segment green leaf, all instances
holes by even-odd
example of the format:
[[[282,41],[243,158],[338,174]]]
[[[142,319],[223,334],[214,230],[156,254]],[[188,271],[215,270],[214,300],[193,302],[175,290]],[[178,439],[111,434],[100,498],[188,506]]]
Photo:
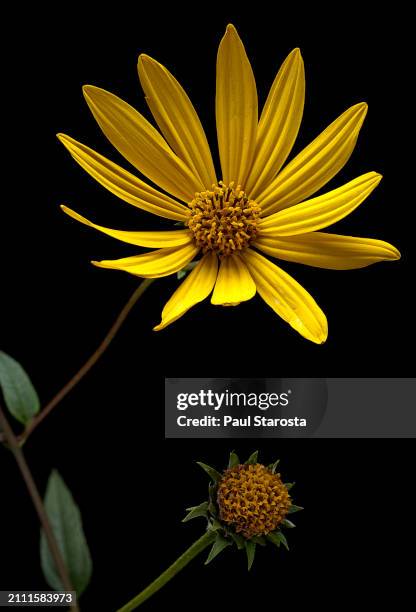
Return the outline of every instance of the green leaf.
[[[58,472],[53,470],[48,481],[44,503],[56,540],[69,574],[73,586],[79,596],[88,586],[92,572],[92,563],[90,554],[83,530],[80,512],[70,492]],[[56,591],[64,590],[51,553],[44,533],[42,529],[40,545],[41,565],[47,583]]]
[[[279,463],[280,463],[280,459],[276,461],[268,466],[268,469],[274,474]]]
[[[287,539],[281,531],[274,531],[276,532],[268,533],[266,537],[273,543],[279,548],[282,543],[286,549],[289,550]]]
[[[187,508],[188,512],[189,511],[187,515],[182,520],[183,523],[188,522],[188,521],[201,516],[207,517],[208,505],[209,505],[207,501],[206,501],[201,504],[197,506],[191,508]]]
[[[197,462],[197,463],[211,478],[215,483],[219,482],[222,478],[222,475],[215,469],[202,462]]]
[[[9,411],[18,421],[24,425],[28,424],[35,415],[39,412],[40,404],[38,396],[28,376],[20,364],[15,360],[4,352],[0,351],[0,386],[3,392],[4,400]]]
[[[245,549],[245,544],[246,540],[241,535],[231,532],[229,532],[230,537],[232,538],[236,545],[239,550],[242,550],[244,547]]]
[[[247,557],[248,565],[248,570],[249,572],[253,564],[256,550],[256,544],[252,539],[250,540],[246,540],[245,545]]]
[[[240,461],[238,456],[233,450],[230,454],[228,465],[228,468],[230,468],[234,467],[239,464],[240,464]]]
[[[288,514],[291,514],[299,511],[304,510],[304,508],[300,506],[293,504],[292,504],[288,511]]]
[[[258,461],[258,451],[256,451],[252,453],[245,463],[246,464],[256,464]]]
[[[290,528],[294,528],[297,526],[294,523],[287,519],[283,519],[282,521],[282,525],[285,527]]]
[[[205,563],[206,566],[209,563],[219,554],[227,547],[231,545],[231,542],[218,533]]]
[[[293,487],[295,484],[295,482],[291,483],[284,483],[284,485],[289,492]]]

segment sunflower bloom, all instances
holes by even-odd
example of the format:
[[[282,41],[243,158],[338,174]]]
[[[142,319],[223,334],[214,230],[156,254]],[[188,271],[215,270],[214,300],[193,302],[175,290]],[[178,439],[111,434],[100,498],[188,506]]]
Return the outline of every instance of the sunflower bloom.
[[[211,294],[211,302],[216,305],[236,305],[253,297],[257,292],[272,309],[304,337],[319,344],[327,339],[327,319],[317,303],[301,285],[282,269],[263,255],[317,267],[340,270],[364,267],[379,261],[399,259],[400,255],[395,247],[380,240],[327,233],[320,231],[342,219],[360,205],[383,178],[377,172],[368,172],[329,192],[311,197],[340,171],[352,153],[367,110],[365,102],[347,109],[290,162],[284,165],[297,136],[303,112],[305,84],[303,62],[298,48],[291,52],[278,72],[259,118],[256,84],[244,47],[235,28],[229,25],[219,47],[217,60],[216,119],[221,176],[218,180],[207,139],[195,109],[181,85],[165,67],[146,55],[141,55],[138,64],[139,77],[151,112],[161,132],[156,130],[142,115],[121,99],[98,87],[84,86],[85,98],[100,128],[116,149],[143,175],[161,189],[155,188],[85,145],[64,134],[57,135],[75,160],[98,182],[121,199],[138,208],[183,224],[183,228],[170,231],[122,231],[96,225],[64,205],[62,210],[77,220],[123,242],[156,250],[121,259],[92,262],[97,266],[125,271],[142,278],[158,278],[178,272],[195,260],[196,264],[165,305],[157,331],[165,328]]]

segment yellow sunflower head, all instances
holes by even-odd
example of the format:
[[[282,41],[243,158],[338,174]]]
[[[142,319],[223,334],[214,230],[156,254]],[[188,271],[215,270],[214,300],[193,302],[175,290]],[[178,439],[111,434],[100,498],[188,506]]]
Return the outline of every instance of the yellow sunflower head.
[[[116,260],[93,262],[97,266],[125,271],[142,278],[156,278],[191,270],[163,308],[161,321],[156,330],[165,328],[210,295],[213,305],[236,305],[253,297],[257,292],[270,307],[304,337],[319,344],[326,340],[328,331],[326,317],[310,294],[282,269],[264,256],[319,267],[340,270],[364,267],[379,261],[397,259],[401,256],[395,247],[380,240],[339,235],[320,231],[343,218],[360,205],[379,183],[381,174],[368,172],[322,195],[311,197],[339,172],[351,155],[367,111],[366,103],[359,103],[347,109],[295,157],[286,163],[299,129],[303,111],[305,87],[304,67],[299,49],[294,49],[285,60],[272,85],[263,108],[259,114],[255,79],[243,45],[234,26],[229,25],[218,49],[215,113],[221,170],[217,174],[204,130],[196,112],[184,89],[166,68],[147,55],[140,55],[138,72],[147,103],[160,131],[128,104],[113,94],[94,86],[84,86],[85,98],[102,131],[113,145],[140,174],[159,187],[155,187],[69,136],[58,134],[59,138],[77,162],[96,180],[119,198],[142,210],[177,222],[182,227],[169,231],[129,231],[112,229],[97,225],[65,206],[63,210],[78,221],[129,244],[155,250]]]
[[[210,475],[209,500],[197,506],[189,508],[184,522],[199,517],[205,517],[207,521],[207,528],[216,535],[212,548],[207,558],[207,564],[227,547],[233,545],[246,551],[249,570],[252,566],[257,545],[264,546],[270,542],[278,547],[282,544],[288,550],[288,544],[282,529],[296,526],[286,516],[304,508],[294,504],[289,494],[292,484],[282,482],[280,475],[276,471],[279,460],[268,466],[258,463],[258,453],[256,450],[245,463],[241,463],[237,455],[233,451],[230,455],[228,466],[222,473],[203,463],[198,464]]]

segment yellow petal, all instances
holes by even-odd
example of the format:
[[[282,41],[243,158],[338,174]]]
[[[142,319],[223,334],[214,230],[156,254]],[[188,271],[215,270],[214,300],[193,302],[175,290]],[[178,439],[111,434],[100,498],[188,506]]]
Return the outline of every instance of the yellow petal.
[[[165,218],[184,221],[189,213],[187,208],[175,200],[151,187],[135,176],[83,144],[64,134],[58,134],[57,136],[80,166],[104,187],[121,199],[141,209]]]
[[[338,221],[346,216],[362,203],[378,184],[382,177],[379,173],[369,172],[357,178],[334,190],[281,211],[262,219],[259,225],[261,235],[286,236],[308,233],[328,226]]]
[[[163,189],[185,202],[189,202],[194,197],[194,193],[203,190],[204,186],[180,158],[175,155],[164,139],[154,127],[139,113],[131,106],[116,96],[100,88],[88,85],[83,88],[86,100],[97,122],[108,139],[119,152],[143,174]]]
[[[116,239],[126,243],[144,247],[156,248],[180,246],[192,242],[192,235],[190,231],[186,229],[174,231],[126,231],[107,228],[96,224],[77,213],[65,205],[61,205],[61,209],[68,215],[74,219],[82,223]]]
[[[253,164],[248,177],[245,189],[254,200],[258,194],[265,190],[279,171],[291,150],[297,136],[301,122],[303,112],[305,92],[305,81],[303,61],[299,49],[294,49],[289,55],[281,67],[273,83],[261,115],[258,127],[256,147]]]
[[[98,262],[94,261],[92,263],[99,267],[121,270],[145,278],[156,278],[166,276],[174,273],[185,267],[195,256],[200,249],[192,243],[181,247],[164,248],[140,255],[114,260],[106,260]]]
[[[325,315],[308,292],[288,274],[271,262],[251,249],[244,251],[243,257],[257,286],[257,290],[265,302],[282,318],[304,337],[318,344],[325,342],[328,334],[327,321]]]
[[[258,116],[257,90],[252,70],[243,45],[234,26],[228,25],[224,36],[219,47],[217,60],[216,105],[216,118],[218,142],[223,179],[225,183],[234,182],[236,186],[243,185],[252,161],[255,147]]]
[[[217,276],[218,262],[217,256],[212,252],[205,255],[176,290],[166,304],[162,312],[162,322],[153,329],[159,331],[172,323],[185,314],[189,309],[206,298],[212,290]]]
[[[263,214],[268,215],[296,204],[310,196],[325,184],[342,168],[349,158],[354,148],[359,132],[367,111],[367,106],[364,102],[351,107],[326,128],[317,138],[298,154],[279,174],[265,190],[257,196],[257,202],[262,205]]]
[[[224,306],[236,305],[244,301],[251,299],[256,293],[256,287],[247,267],[238,254],[235,254],[224,258],[221,262],[213,294],[210,302],[215,305],[226,305]]]
[[[205,133],[198,116],[187,94],[171,73],[163,66],[153,59],[146,55],[140,55],[138,63],[138,74],[150,109],[159,127],[167,141],[177,155],[193,172],[200,180],[203,185],[208,188],[217,181],[211,154]]]
[[[396,260],[400,258],[400,253],[395,247],[386,242],[374,239],[339,235],[320,232],[314,232],[297,236],[279,237],[260,236],[256,239],[255,246],[267,254],[284,260],[322,268],[342,270],[362,268],[374,263],[385,260]]]

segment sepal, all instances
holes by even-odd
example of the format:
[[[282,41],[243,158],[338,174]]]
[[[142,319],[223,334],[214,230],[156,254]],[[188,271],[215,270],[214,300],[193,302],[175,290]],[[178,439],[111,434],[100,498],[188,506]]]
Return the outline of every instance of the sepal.
[[[253,536],[250,540],[255,543],[258,544],[263,547],[267,545],[267,540],[266,542],[265,536]]]
[[[246,539],[245,546],[247,557],[248,567],[248,571],[250,571],[254,561],[256,549],[256,542],[254,542],[253,539],[247,540]]]
[[[240,535],[236,533],[229,531],[228,534],[232,539],[237,547],[238,550],[241,550],[245,548],[245,544],[246,540]]]
[[[223,526],[217,519],[213,518],[211,520],[210,518],[208,529],[212,530],[213,531],[219,531],[224,529]]]
[[[231,541],[227,539],[218,532],[217,535],[209,554],[205,562],[205,565],[209,564],[212,560],[216,557],[227,547],[231,545]]]
[[[288,514],[291,514],[299,511],[304,510],[304,508],[300,506],[293,504],[292,504],[288,511]]]
[[[283,544],[286,549],[289,550],[289,549],[286,537],[284,535],[281,531],[277,530],[277,531],[267,534],[266,538],[278,547],[282,544]]]
[[[202,462],[196,462],[210,477],[213,481],[214,483],[218,483],[222,478],[222,475],[214,468]]]
[[[200,517],[204,517],[208,518],[208,513],[209,505],[207,501],[205,501],[199,505],[194,507],[187,508],[188,514],[182,520],[183,523],[187,522],[192,519]]]
[[[268,466],[268,469],[274,474],[276,470],[279,463],[280,463],[280,458],[273,463]]]
[[[287,528],[295,528],[296,526],[293,522],[287,519],[283,519],[281,523],[281,525]]]
[[[229,458],[228,467],[229,468],[235,467],[236,465],[240,464],[240,461],[238,456],[233,450],[230,454]]]
[[[256,464],[258,461],[258,451],[256,451],[252,453],[246,461],[245,464]]]

